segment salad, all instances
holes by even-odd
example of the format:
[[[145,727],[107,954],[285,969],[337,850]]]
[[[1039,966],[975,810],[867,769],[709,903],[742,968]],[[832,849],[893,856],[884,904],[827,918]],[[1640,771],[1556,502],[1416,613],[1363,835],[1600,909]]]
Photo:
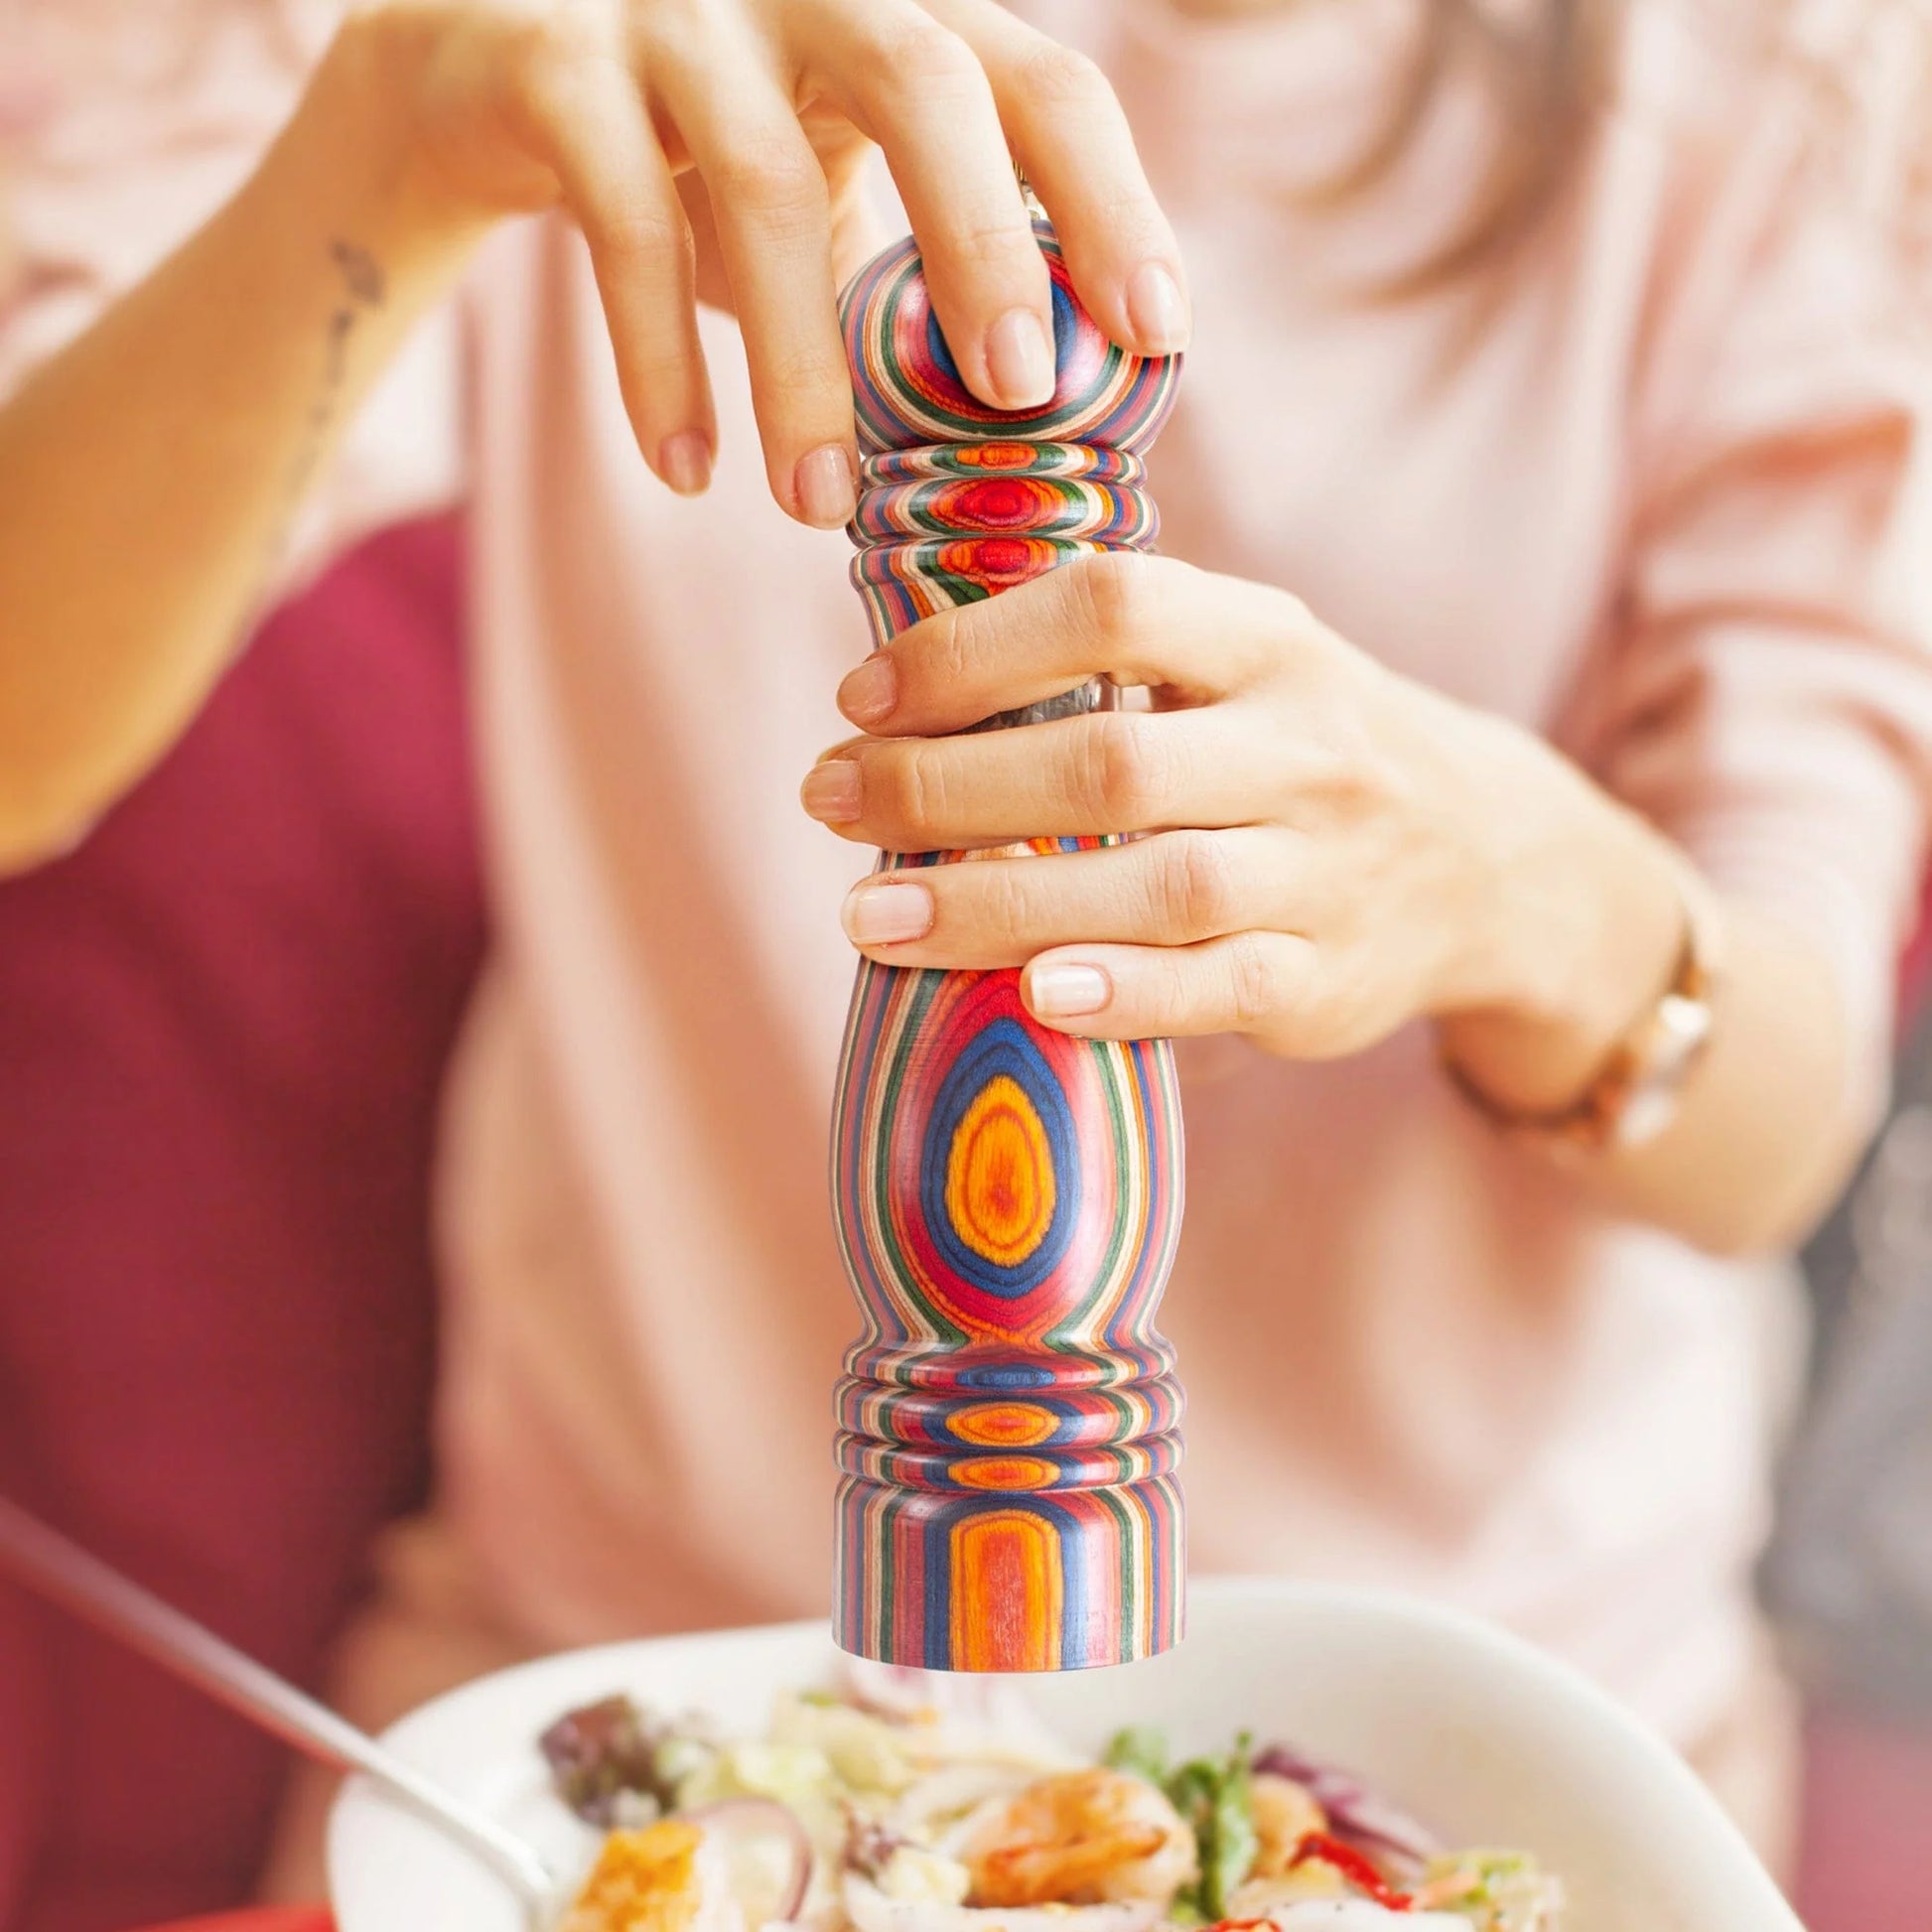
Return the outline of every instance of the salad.
[[[856,1670],[839,1689],[783,1695],[760,1735],[728,1738],[701,1717],[661,1715],[621,1696],[563,1715],[539,1739],[559,1797],[603,1837],[562,1932],[1155,1932],[1177,1927],[1242,1932],[1558,1932],[1562,1889],[1526,1852],[1443,1848],[1426,1829],[1336,1767],[1311,1760],[1284,1742],[1237,1737],[1219,1754],[1175,1760],[1159,1731],[1122,1729],[1098,1760],[1066,1750],[1003,1686],[883,1670]]]

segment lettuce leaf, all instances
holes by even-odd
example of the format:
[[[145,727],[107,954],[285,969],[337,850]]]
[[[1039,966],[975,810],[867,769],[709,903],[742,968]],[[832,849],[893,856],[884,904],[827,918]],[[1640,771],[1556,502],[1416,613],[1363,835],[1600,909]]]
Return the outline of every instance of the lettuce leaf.
[[[1226,1916],[1228,1898],[1251,1872],[1257,1853],[1249,1762],[1251,1739],[1244,1733],[1226,1756],[1196,1758],[1180,1765],[1164,1781],[1168,1797],[1194,1832],[1199,1853],[1199,1876],[1195,1884],[1182,1892],[1177,1902],[1212,1923]]]
[[[1138,1726],[1119,1730],[1107,1746],[1103,1760],[1108,1768],[1141,1777],[1164,1789],[1168,1779],[1169,1749],[1165,1733],[1156,1727]]]

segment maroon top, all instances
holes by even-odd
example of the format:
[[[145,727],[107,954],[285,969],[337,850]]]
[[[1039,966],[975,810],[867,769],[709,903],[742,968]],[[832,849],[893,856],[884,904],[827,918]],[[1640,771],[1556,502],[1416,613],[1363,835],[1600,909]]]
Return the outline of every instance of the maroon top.
[[[175,754],[73,856],[0,888],[0,1483],[268,1663],[310,1680],[350,1595],[370,1531],[419,1490],[433,1331],[425,1185],[441,1074],[483,945],[460,673],[457,527],[445,520],[398,528],[367,544],[270,621]],[[0,1591],[0,1923],[23,1932],[87,1932],[214,1909],[244,1898],[285,1768],[281,1749],[141,1662]]]

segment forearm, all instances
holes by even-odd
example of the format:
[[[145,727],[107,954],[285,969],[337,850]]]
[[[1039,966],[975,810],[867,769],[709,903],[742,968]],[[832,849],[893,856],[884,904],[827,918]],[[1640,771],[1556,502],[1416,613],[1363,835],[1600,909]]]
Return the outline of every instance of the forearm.
[[[168,746],[221,670],[265,586],[290,513],[410,325],[449,285],[475,230],[431,215],[406,183],[373,95],[338,65],[326,66],[293,121],[245,187],[198,232],[0,407],[0,870],[31,862],[70,839]]]
[[[1585,1168],[1582,1182],[1605,1205],[1672,1228],[1703,1246],[1722,1252],[1767,1251],[1795,1246],[1831,1206],[1857,1160],[1868,1122],[1855,1116],[1848,1058],[1851,1048],[1834,974],[1821,954],[1797,935],[1745,905],[1726,907],[1726,957],[1710,1049],[1684,1089],[1680,1110],[1667,1131],[1653,1142]]]
[[[1829,1206],[1856,1160],[1864,1129],[1849,1064],[1852,1048],[1835,974],[1823,954],[1795,930],[1744,903],[1718,901],[1722,949],[1710,1044],[1686,1081],[1668,1129],[1651,1141],[1564,1160],[1567,1180],[1608,1210],[1659,1225],[1718,1252],[1758,1251],[1793,1245]],[[1514,1010],[1469,1012],[1442,1021],[1443,1043],[1457,1067],[1503,1109],[1530,1115],[1562,1107],[1589,1083],[1618,1037],[1663,993],[1681,942],[1684,913],[1680,888],[1660,836],[1571,773],[1563,788],[1572,808],[1542,813],[1542,864],[1527,867],[1521,923],[1535,964],[1525,976],[1526,996]]]

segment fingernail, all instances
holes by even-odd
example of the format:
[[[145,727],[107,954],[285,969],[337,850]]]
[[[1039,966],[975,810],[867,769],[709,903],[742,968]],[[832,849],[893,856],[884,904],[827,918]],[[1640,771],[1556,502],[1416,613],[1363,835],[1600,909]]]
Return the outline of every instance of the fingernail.
[[[1127,284],[1127,310],[1141,350],[1148,354],[1173,354],[1184,349],[1191,330],[1188,306],[1173,275],[1164,264],[1150,261],[1135,269]]]
[[[796,496],[804,520],[820,528],[838,528],[851,520],[856,510],[856,479],[850,455],[843,445],[827,445],[810,452],[798,462],[795,474]]]
[[[869,658],[843,680],[837,694],[838,707],[849,720],[863,727],[884,721],[897,705],[897,679],[895,665],[890,656],[879,653]]]
[[[1016,309],[999,318],[987,337],[987,369],[999,403],[1008,409],[1038,408],[1050,400],[1055,389],[1055,361],[1053,345],[1038,317],[1032,310]]]
[[[659,469],[663,479],[676,493],[686,497],[700,495],[708,486],[712,473],[712,454],[708,439],[699,431],[685,431],[667,438],[659,450]]]
[[[1090,1015],[1103,1009],[1109,1002],[1112,990],[1109,977],[1102,969],[1088,965],[1058,964],[1035,969],[1029,980],[1030,1006],[1041,1018],[1058,1018]]]
[[[861,777],[857,764],[849,759],[830,759],[813,767],[801,784],[801,802],[809,815],[822,823],[843,823],[855,820],[861,815]]]
[[[881,884],[862,882],[849,893],[842,907],[842,921],[848,937],[857,945],[879,945],[916,939],[930,930],[933,914],[933,897],[925,886],[904,883]]]

